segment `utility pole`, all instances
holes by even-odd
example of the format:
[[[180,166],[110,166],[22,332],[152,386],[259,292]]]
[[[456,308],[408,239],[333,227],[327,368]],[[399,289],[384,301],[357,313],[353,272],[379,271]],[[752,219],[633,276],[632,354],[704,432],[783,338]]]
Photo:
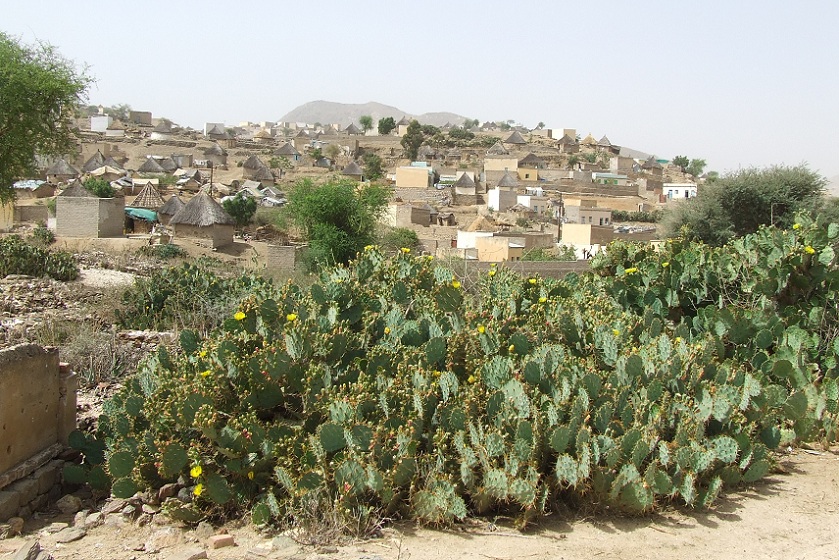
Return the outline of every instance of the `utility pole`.
[[[562,232],[562,222],[564,214],[564,206],[563,195],[564,194],[560,193],[559,198],[559,207],[557,215],[557,243],[561,242]]]

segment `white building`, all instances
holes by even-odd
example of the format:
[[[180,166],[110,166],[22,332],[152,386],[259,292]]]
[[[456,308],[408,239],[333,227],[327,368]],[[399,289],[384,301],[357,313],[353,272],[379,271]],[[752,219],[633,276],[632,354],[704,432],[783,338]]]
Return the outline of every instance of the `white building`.
[[[697,195],[697,185],[694,183],[664,183],[662,187],[662,194],[669,200],[675,200],[692,198]]]

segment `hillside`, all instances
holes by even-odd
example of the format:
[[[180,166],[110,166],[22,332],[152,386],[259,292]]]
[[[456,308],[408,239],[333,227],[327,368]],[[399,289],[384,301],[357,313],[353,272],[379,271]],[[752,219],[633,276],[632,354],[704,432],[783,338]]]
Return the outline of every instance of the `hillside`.
[[[463,116],[447,112],[434,112],[415,115],[395,107],[375,102],[370,102],[362,104],[347,104],[320,100],[306,103],[283,115],[279,120],[283,122],[330,123],[339,123],[345,126],[353,122],[357,124],[360,117],[364,115],[371,115],[375,123],[382,117],[392,116],[397,122],[404,116],[415,118],[423,124],[429,124],[441,126],[447,123],[460,124],[465,120]]]

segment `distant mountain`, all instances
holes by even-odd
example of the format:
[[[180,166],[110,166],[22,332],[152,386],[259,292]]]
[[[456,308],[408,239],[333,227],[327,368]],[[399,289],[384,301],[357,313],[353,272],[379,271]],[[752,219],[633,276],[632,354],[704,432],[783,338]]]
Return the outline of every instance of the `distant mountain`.
[[[320,100],[306,103],[294,109],[281,117],[279,121],[283,122],[328,123],[339,123],[344,126],[354,123],[358,124],[359,118],[364,115],[370,115],[376,124],[380,118],[391,116],[398,122],[402,117],[415,118],[422,124],[428,124],[439,126],[449,123],[459,125],[463,123],[465,117],[453,113],[443,112],[426,113],[421,115],[413,115],[398,108],[375,102],[370,102],[363,104],[347,104]]]

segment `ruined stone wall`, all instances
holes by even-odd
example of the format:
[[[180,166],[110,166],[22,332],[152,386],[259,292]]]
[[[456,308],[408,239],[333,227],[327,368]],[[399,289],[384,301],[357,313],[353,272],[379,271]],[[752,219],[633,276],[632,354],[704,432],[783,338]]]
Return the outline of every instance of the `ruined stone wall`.
[[[0,350],[0,522],[14,516],[26,516],[46,502],[59,480],[62,461],[54,460],[67,443],[69,434],[76,428],[76,376],[65,367],[60,368],[57,349],[46,349],[34,344],[21,344]]]

